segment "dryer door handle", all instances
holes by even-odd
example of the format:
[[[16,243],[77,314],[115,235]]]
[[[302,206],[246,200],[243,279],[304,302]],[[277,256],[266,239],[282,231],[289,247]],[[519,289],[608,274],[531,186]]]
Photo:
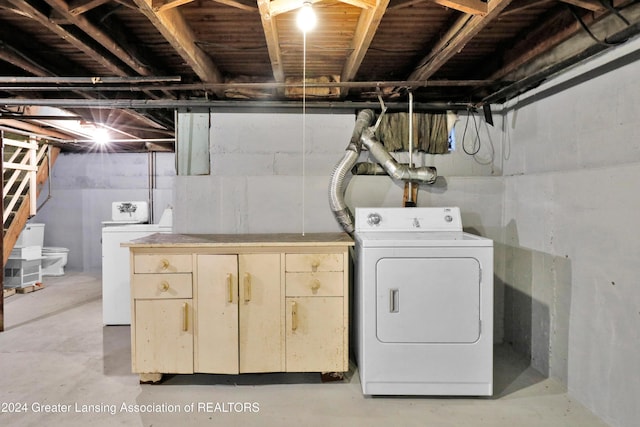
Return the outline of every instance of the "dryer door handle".
[[[389,300],[390,302],[389,307],[389,311],[392,313],[398,313],[399,311],[399,289],[390,289]]]

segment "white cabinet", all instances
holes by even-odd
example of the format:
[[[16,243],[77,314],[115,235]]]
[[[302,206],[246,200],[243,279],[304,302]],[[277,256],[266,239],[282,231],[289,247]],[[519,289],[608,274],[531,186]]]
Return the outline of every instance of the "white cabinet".
[[[268,372],[344,372],[348,370],[349,347],[348,343],[349,247],[354,243],[347,234],[288,235],[188,235],[157,234],[125,244],[131,248],[132,278],[132,365],[143,381],[158,381],[164,373],[206,373],[229,374]]]
[[[196,286],[198,291],[197,302],[197,329],[196,368],[198,372],[235,374],[249,372],[275,372],[283,370],[282,356],[284,345],[281,335],[281,305],[280,254],[258,254],[218,255],[196,254],[197,263]]]
[[[171,273],[151,273],[157,269],[140,267],[139,263],[134,263],[131,288],[133,321],[132,326],[132,361],[133,371],[141,373],[141,381],[158,381],[163,373],[193,373],[193,301],[191,264],[178,265],[174,262],[182,258],[166,255],[161,260],[166,270],[181,272]]]

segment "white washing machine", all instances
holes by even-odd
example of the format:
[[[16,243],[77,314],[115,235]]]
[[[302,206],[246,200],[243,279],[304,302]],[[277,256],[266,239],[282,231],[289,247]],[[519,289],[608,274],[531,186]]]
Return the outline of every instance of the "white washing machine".
[[[146,202],[113,202],[112,207],[112,220],[102,222],[102,291],[103,325],[131,325],[130,276],[130,267],[129,248],[119,246],[122,242],[126,242],[147,236],[156,233],[170,233],[172,229],[172,208],[166,208],[158,224],[148,224],[148,207]]]
[[[463,232],[459,208],[417,208],[357,208],[355,221],[356,259],[356,276],[354,292],[354,316],[355,350],[363,393],[367,395],[492,395],[493,384],[493,240]]]

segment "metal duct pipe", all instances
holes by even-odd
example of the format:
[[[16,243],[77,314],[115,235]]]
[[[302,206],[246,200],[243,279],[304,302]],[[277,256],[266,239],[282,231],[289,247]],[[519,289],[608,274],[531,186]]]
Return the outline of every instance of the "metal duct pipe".
[[[329,194],[330,207],[341,227],[349,234],[353,234],[355,228],[354,224],[353,215],[344,201],[344,179],[346,175],[357,162],[363,145],[368,149],[373,156],[392,179],[418,183],[433,184],[437,177],[436,167],[420,167],[416,168],[398,163],[375,137],[375,128],[370,126],[375,116],[373,110],[365,109],[358,114],[353,132],[345,154],[335,167],[330,177]]]
[[[345,231],[351,235],[354,231],[354,225],[353,216],[351,212],[344,201],[344,179],[346,175],[358,160],[361,149],[361,136],[363,132],[372,122],[375,115],[372,110],[367,109],[362,111],[358,114],[352,136],[346,150],[345,154],[335,167],[330,177],[329,194],[329,199],[330,207],[338,222]]]
[[[437,171],[435,167],[430,167],[426,166],[420,167],[411,167],[397,162],[377,139],[372,128],[367,128],[362,132],[361,141],[392,179],[418,183],[433,184],[437,177]]]

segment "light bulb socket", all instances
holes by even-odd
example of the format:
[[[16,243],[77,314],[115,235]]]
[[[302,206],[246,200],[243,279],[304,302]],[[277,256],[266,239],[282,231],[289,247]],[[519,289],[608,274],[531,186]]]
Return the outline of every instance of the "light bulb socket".
[[[314,28],[316,24],[317,20],[315,13],[312,7],[312,3],[309,1],[305,1],[302,6],[298,12],[296,20],[297,25],[300,30],[306,33]]]

